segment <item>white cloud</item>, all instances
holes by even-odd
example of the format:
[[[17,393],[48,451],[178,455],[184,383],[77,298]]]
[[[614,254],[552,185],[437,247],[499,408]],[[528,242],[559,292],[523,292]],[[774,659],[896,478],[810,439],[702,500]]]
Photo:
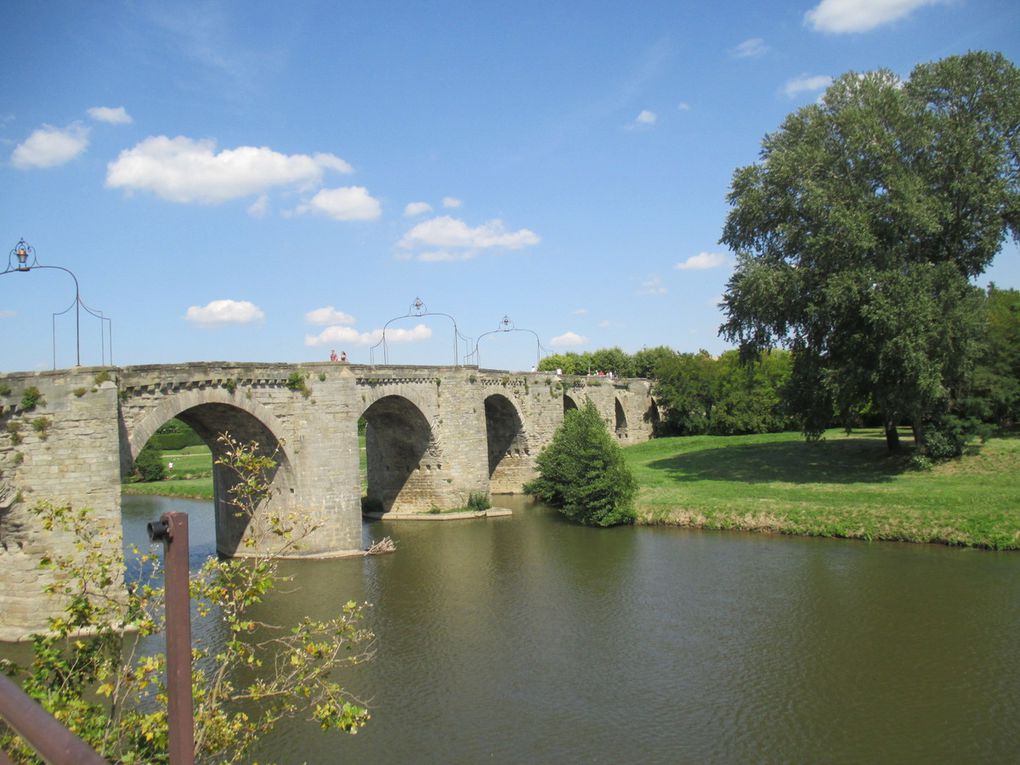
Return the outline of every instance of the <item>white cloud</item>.
[[[354,328],[346,326],[329,326],[317,335],[306,335],[304,342],[306,346],[336,345],[352,345],[369,346],[377,344],[382,338],[383,330],[378,329],[367,332],[359,332]],[[387,343],[407,343],[424,341],[432,337],[432,331],[427,325],[419,324],[412,329],[395,329],[387,330],[386,335]]]
[[[216,203],[264,192],[276,186],[295,186],[303,188],[320,184],[326,169],[348,174],[354,170],[346,161],[332,154],[282,154],[265,147],[243,146],[216,152],[215,140],[195,140],[182,136],[175,137],[153,136],[124,151],[107,166],[106,187],[150,191],[169,201],[181,203]]]
[[[906,17],[918,8],[945,3],[946,0],[822,0],[818,5],[805,13],[804,24],[818,31],[832,33],[842,33],[865,32]]]
[[[264,312],[250,301],[236,301],[228,299],[213,300],[204,307],[192,306],[188,308],[184,318],[189,321],[203,325],[232,324],[245,324],[264,320]]]
[[[78,123],[74,123],[63,129],[44,124],[36,130],[22,143],[16,146],[11,156],[12,165],[21,169],[54,167],[67,163],[85,151],[89,142],[89,129]]]
[[[269,212],[269,199],[267,194],[263,193],[247,208],[247,212],[251,217],[258,218],[264,217]]]
[[[131,124],[133,120],[124,107],[112,107],[98,106],[87,109],[87,113],[93,120],[110,124]]]
[[[667,294],[667,289],[662,284],[661,278],[657,275],[652,274],[646,279],[642,281],[639,290],[639,294],[656,295]]]
[[[743,41],[729,51],[734,58],[750,58],[762,56],[770,50],[770,47],[766,44],[762,38],[754,37]]]
[[[783,91],[788,98],[792,98],[804,92],[812,92],[822,90],[828,87],[833,81],[831,77],[826,75],[811,75],[804,74],[790,80],[784,85]]]
[[[579,308],[573,311],[574,316],[575,315],[587,315],[588,313],[588,309],[586,308]]]
[[[307,204],[300,205],[295,211],[300,214],[310,212],[322,213],[336,220],[374,220],[381,216],[381,206],[378,200],[372,197],[364,187],[357,186],[319,190]]]
[[[588,342],[587,338],[571,331],[565,333],[552,338],[549,344],[553,347],[574,347],[582,345]]]
[[[702,270],[714,268],[726,265],[729,261],[729,256],[725,253],[716,253],[702,252],[697,255],[688,257],[686,260],[675,265],[675,268],[679,270]]]
[[[432,206],[426,202],[411,202],[406,205],[404,209],[404,217],[413,217],[430,212],[433,210]]]
[[[459,208],[463,205],[462,200],[456,198],[447,196],[442,199],[442,203],[444,208],[453,209]]]
[[[659,117],[654,111],[650,111],[647,109],[642,109],[640,114],[634,117],[634,125],[641,125],[652,126]]]
[[[0,310],[0,319],[12,318],[16,316],[16,312],[12,310]]]
[[[404,249],[429,248],[417,255],[418,259],[434,261],[448,260],[461,260],[473,257],[481,250],[493,248],[515,250],[540,243],[540,237],[528,229],[507,232],[501,220],[495,219],[473,228],[461,220],[447,216],[438,216],[418,224],[403,236],[398,245]]]
[[[332,305],[308,311],[305,315],[305,321],[310,324],[317,325],[331,325],[335,324],[350,325],[355,323],[354,317],[344,312],[336,310]]]
[[[677,109],[680,111],[688,111],[692,108],[689,103],[684,101],[678,102]]]

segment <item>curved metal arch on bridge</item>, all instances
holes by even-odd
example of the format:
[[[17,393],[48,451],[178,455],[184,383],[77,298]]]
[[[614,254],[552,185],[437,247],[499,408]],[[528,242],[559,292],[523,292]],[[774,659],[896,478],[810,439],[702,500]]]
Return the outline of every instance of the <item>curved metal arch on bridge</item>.
[[[534,331],[530,329],[517,328],[508,315],[504,315],[497,329],[488,331],[480,335],[477,340],[473,352],[467,356],[473,356],[475,365],[480,366],[480,357],[479,346],[482,339],[489,335],[498,333],[525,332],[532,334],[535,338],[536,344],[536,358],[535,369],[537,372],[542,356],[542,351],[545,350],[541,345],[539,335]]]
[[[0,272],[0,276],[15,273],[27,273],[33,270],[43,269],[63,271],[72,277],[75,287],[75,297],[71,304],[62,311],[53,313],[51,321],[52,339],[53,369],[56,370],[56,316],[65,314],[75,307],[76,366],[81,366],[80,338],[80,312],[83,307],[90,315],[100,319],[101,349],[102,366],[106,366],[106,336],[103,331],[108,328],[109,332],[110,364],[112,367],[112,319],[103,316],[101,311],[97,311],[87,306],[81,298],[79,281],[75,273],[69,269],[61,266],[39,264],[35,249],[22,238],[14,248],[10,251],[6,270]]]
[[[383,328],[381,340],[370,348],[370,363],[374,365],[374,354],[376,349],[382,346],[384,364],[388,364],[388,346],[386,342],[386,331],[393,322],[408,318],[415,318],[427,316],[442,316],[450,319],[453,325],[454,333],[454,349],[453,366],[459,366],[459,351],[458,342],[462,340],[468,343],[471,338],[461,335],[454,317],[450,314],[439,312],[430,312],[420,297],[416,297],[414,302],[409,308],[407,313],[401,316],[394,317],[387,321]]]
[[[53,370],[57,369],[56,354],[56,317],[68,313],[76,304],[94,317],[100,320],[101,326],[101,366],[107,366],[106,353],[108,346],[109,350],[109,366],[113,366],[112,347],[112,319],[104,316],[102,311],[91,308],[79,297],[62,311],[52,313],[51,321],[53,362]]]

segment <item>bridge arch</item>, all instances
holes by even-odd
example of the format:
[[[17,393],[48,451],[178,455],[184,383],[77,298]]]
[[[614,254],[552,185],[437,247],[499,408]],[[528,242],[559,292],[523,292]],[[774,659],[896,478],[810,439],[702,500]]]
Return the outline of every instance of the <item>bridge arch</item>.
[[[503,394],[496,393],[486,397],[484,401],[487,443],[489,483],[491,493],[513,493],[520,490],[522,479],[527,477],[531,462],[529,443],[520,412],[513,402]]]
[[[576,400],[571,396],[565,393],[564,392],[563,397],[563,412],[565,415],[567,411],[579,409],[578,404]]]
[[[171,419],[178,418],[193,428],[211,450],[213,457],[213,483],[217,550],[222,554],[234,556],[244,554],[243,538],[251,522],[259,522],[258,509],[254,520],[241,516],[230,502],[230,489],[238,482],[238,477],[216,461],[224,455],[225,446],[218,441],[221,434],[228,433],[239,443],[256,442],[261,453],[274,457],[276,466],[269,477],[272,495],[286,497],[295,491],[296,480],[284,438],[282,425],[273,414],[257,403],[215,390],[188,391],[168,396],[138,422],[127,435],[121,461],[122,475],[128,472],[138,454],[159,427]]]
[[[367,507],[383,512],[423,512],[442,505],[443,455],[431,426],[419,405],[403,395],[391,394],[378,397],[364,409],[361,415],[366,421]]]

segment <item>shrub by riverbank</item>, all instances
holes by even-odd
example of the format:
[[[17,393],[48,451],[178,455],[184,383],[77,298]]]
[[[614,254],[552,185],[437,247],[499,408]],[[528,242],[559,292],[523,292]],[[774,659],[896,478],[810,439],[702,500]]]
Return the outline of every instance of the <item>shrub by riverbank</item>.
[[[848,435],[832,429],[821,442],[807,444],[798,433],[719,437],[705,436],[658,439],[623,450],[640,487],[637,499],[638,523],[883,540],[930,542],[1000,549],[1020,549],[1020,438],[997,438],[971,448],[965,457],[941,464],[929,471],[911,469],[909,447],[899,455],[888,455],[881,431],[861,431]]]

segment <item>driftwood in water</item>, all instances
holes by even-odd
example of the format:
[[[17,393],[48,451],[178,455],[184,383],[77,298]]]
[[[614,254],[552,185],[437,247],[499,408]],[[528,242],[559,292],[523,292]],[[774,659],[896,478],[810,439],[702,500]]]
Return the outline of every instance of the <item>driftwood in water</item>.
[[[387,536],[378,541],[373,541],[373,542],[366,552],[370,555],[375,555],[396,552],[396,547],[395,542],[388,536]]]

